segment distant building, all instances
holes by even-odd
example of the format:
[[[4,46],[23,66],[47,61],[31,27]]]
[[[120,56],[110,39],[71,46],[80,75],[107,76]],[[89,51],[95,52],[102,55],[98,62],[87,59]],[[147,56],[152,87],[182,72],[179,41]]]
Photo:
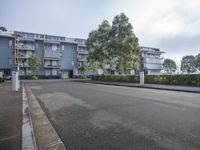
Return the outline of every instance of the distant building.
[[[148,74],[160,74],[162,69],[163,69],[163,64],[162,66],[163,61],[162,54],[165,53],[161,51],[157,48],[145,47],[140,47],[140,61],[141,69],[146,70],[148,70]]]

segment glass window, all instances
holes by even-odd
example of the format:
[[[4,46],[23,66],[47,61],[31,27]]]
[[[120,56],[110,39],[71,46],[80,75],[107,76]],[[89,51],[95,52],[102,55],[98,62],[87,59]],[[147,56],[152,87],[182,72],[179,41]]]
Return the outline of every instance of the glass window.
[[[12,46],[12,40],[9,40],[9,46]]]

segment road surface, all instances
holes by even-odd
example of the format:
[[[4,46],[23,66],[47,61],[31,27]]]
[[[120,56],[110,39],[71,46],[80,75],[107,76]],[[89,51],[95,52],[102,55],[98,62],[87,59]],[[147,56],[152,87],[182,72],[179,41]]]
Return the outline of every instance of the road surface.
[[[48,117],[64,143],[69,150],[200,150],[200,94],[182,92],[148,89],[121,87],[104,85],[90,84],[58,80],[56,81],[30,81],[26,83],[31,89],[45,111]]]

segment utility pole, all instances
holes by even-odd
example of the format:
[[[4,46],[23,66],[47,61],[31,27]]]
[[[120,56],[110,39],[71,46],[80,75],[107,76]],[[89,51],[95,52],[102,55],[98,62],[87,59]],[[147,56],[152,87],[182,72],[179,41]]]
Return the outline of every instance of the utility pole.
[[[18,51],[17,44],[18,46],[19,37],[15,35],[13,36],[15,36],[14,39],[14,45],[13,43],[14,51],[14,68],[15,68],[12,72],[12,90],[14,91],[18,91],[20,87],[19,74],[19,64],[18,55]]]

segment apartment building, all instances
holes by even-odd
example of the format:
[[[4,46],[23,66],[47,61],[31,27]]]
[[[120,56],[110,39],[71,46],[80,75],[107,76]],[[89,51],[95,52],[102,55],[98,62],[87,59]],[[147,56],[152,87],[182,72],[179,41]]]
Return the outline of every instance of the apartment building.
[[[68,37],[49,35],[32,33],[17,31],[9,32],[4,28],[0,28],[0,50],[3,55],[0,55],[0,71],[3,71],[5,75],[11,74],[11,70],[15,69],[17,65],[19,68],[19,75],[30,75],[31,71],[28,65],[28,58],[34,53],[40,58],[41,64],[38,71],[37,75],[52,76],[59,76],[65,78],[69,78],[74,76],[78,74],[78,66],[85,61],[87,61],[87,55],[88,53],[84,44],[85,39],[67,38]]]
[[[72,38],[66,38],[68,37],[50,35],[33,33],[17,31],[7,31],[5,27],[0,27],[0,72],[3,72],[4,75],[11,75],[11,70],[16,70],[16,66],[20,67],[19,68],[19,76],[31,75],[32,73],[28,65],[28,59],[31,55],[35,53],[41,60],[41,64],[37,73],[37,75],[48,76],[56,76],[64,78],[71,78],[75,75],[81,74],[78,69],[83,63],[87,62],[88,51],[86,50],[85,41],[84,39]],[[140,61],[141,69],[148,69],[148,74],[159,74],[162,69],[162,54],[163,52],[156,48],[146,47],[140,47]],[[91,74],[91,72],[89,71],[86,73]]]
[[[147,47],[140,47],[140,61],[141,69],[146,69],[148,70],[148,74],[160,74],[163,69],[163,59],[162,55],[164,52],[157,48]]]

